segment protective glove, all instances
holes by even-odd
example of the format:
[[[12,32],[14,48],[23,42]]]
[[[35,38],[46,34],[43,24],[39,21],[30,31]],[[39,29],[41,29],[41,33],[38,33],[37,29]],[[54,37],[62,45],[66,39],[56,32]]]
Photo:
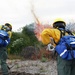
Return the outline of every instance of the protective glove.
[[[54,51],[55,49],[55,48],[52,44],[48,44],[47,47],[47,49],[45,50]]]

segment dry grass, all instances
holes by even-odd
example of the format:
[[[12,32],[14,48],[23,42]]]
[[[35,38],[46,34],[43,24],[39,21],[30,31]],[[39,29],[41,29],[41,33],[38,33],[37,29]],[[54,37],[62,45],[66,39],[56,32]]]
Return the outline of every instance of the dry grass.
[[[24,58],[18,55],[13,55],[9,54],[8,57],[8,59],[14,60],[12,59],[18,59],[23,60]]]

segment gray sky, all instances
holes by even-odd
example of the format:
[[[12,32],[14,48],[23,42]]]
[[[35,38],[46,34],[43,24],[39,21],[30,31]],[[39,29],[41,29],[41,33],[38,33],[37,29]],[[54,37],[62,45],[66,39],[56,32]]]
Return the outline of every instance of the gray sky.
[[[70,20],[75,20],[75,11],[74,6],[75,8],[75,0],[0,0],[0,24],[5,24],[7,22],[11,23],[13,27],[13,31],[18,31],[18,29],[26,25],[27,24],[29,24],[35,21],[35,20],[31,12],[31,3],[34,7],[34,11],[37,16],[42,23],[48,23],[46,22],[51,23],[52,23],[54,19],[59,17],[62,18],[67,22]]]

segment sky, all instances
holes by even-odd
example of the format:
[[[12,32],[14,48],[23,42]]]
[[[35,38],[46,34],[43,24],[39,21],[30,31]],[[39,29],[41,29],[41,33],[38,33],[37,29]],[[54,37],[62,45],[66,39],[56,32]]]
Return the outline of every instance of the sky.
[[[54,19],[57,18],[63,18],[66,22],[70,21],[74,21],[75,19],[75,7],[74,9],[75,5],[75,0],[0,0],[0,25],[2,25],[6,23],[10,23],[12,26],[12,30],[15,31],[20,31],[20,29],[26,25],[30,24],[36,21],[35,20],[35,19],[32,13],[31,14],[31,9],[35,10],[34,11],[34,12],[42,24],[43,23],[53,23]]]

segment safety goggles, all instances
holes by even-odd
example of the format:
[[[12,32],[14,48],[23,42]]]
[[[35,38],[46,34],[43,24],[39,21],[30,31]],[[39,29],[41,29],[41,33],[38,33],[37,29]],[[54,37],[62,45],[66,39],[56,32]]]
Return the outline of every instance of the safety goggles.
[[[56,22],[53,26],[54,28],[58,28],[56,27],[61,28],[65,28],[66,25],[62,22]]]

